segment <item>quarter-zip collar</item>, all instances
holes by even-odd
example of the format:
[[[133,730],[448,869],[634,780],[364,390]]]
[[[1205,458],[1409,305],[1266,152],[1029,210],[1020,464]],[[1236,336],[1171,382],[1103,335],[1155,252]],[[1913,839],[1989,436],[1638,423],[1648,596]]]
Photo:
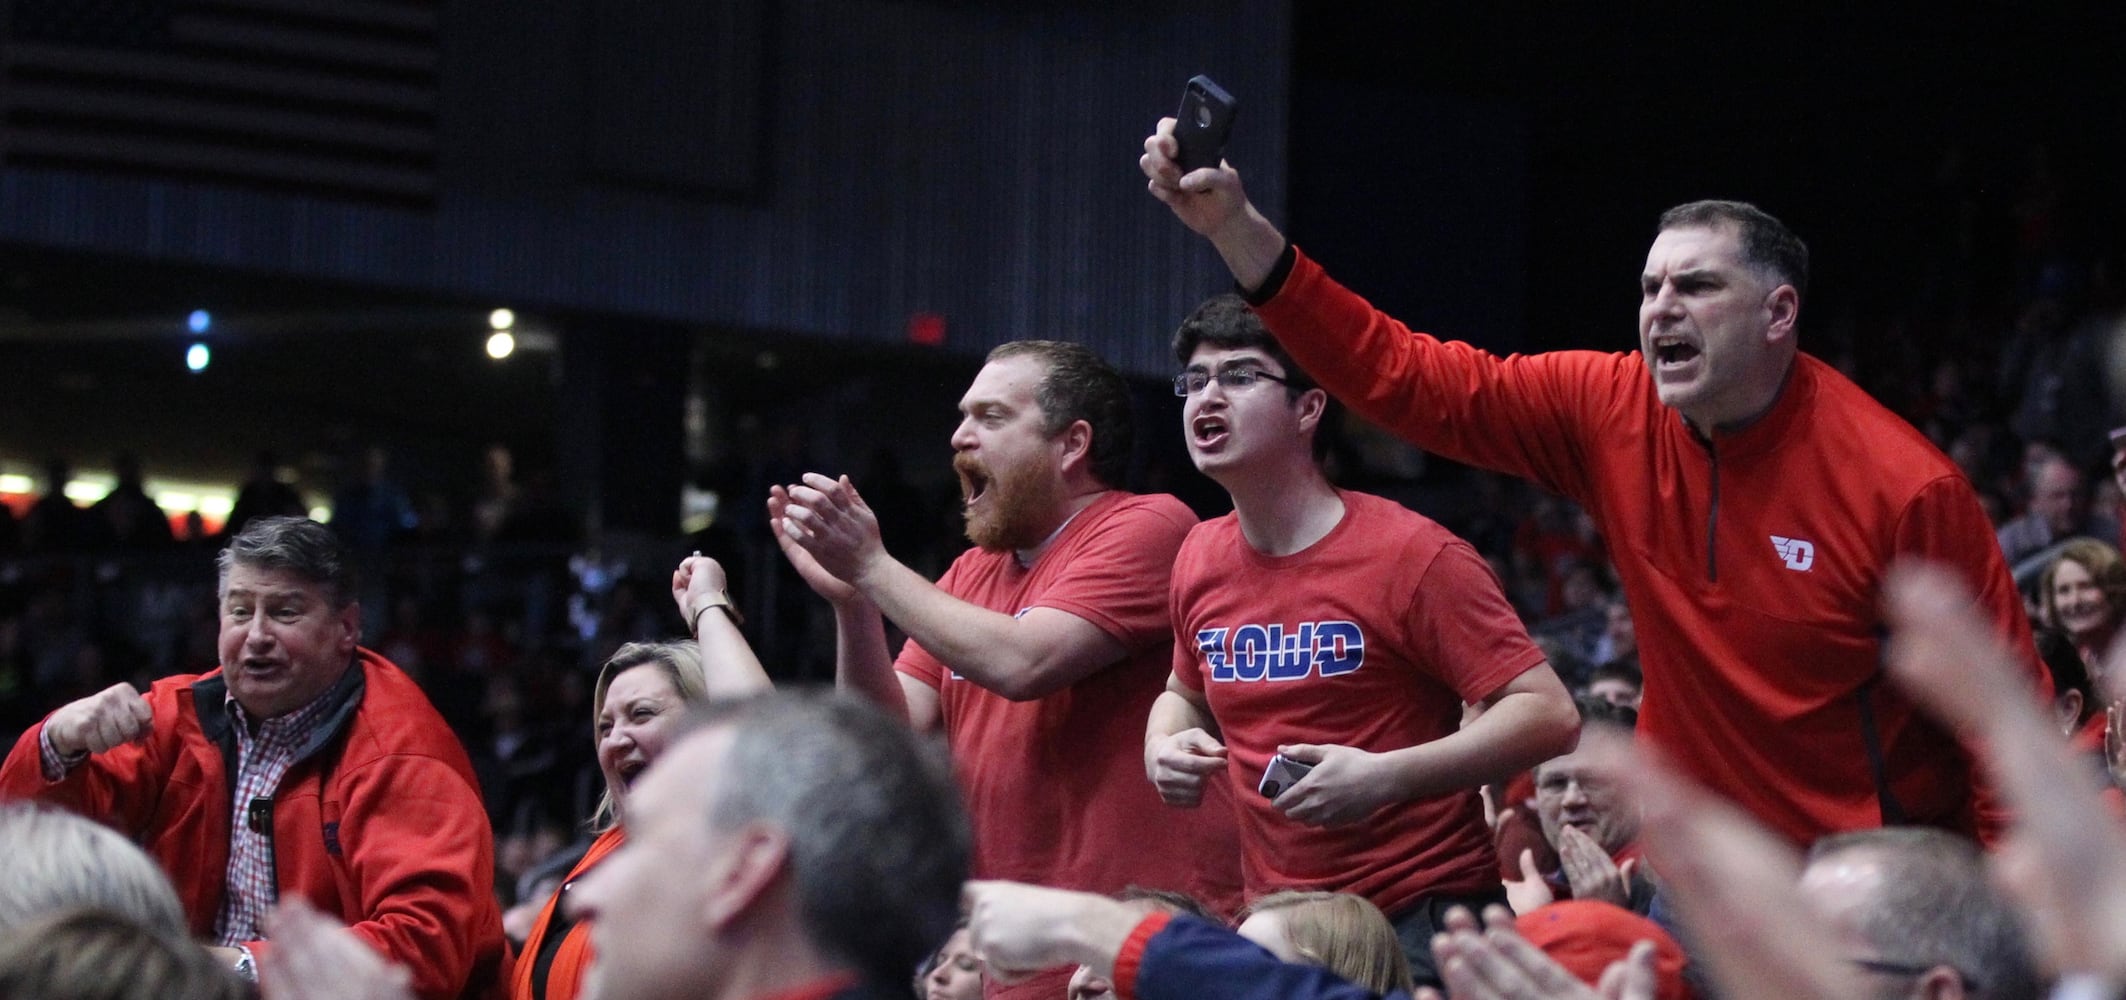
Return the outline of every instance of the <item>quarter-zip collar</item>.
[[[1779,393],[1766,411],[1738,428],[1726,430],[1716,429],[1709,435],[1702,433],[1677,411],[1673,419],[1706,453],[1708,461],[1708,505],[1706,525],[1706,572],[1708,582],[1718,582],[1718,524],[1720,493],[1720,468],[1723,458],[1730,462],[1745,460],[1769,451],[1788,438],[1797,423],[1811,408],[1819,384],[1815,366],[1822,363],[1797,352],[1787,371]]]

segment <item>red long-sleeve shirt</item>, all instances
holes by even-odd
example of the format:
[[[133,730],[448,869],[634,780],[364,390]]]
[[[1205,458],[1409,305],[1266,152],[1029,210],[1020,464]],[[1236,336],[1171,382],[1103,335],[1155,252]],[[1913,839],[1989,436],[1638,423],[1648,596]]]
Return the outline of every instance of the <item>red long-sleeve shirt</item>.
[[[1991,834],[2002,818],[1978,793],[1970,755],[1949,734],[1922,717],[1883,679],[1880,583],[1892,562],[1907,555],[1949,565],[1979,594],[1975,608],[2016,650],[2033,650],[2026,616],[1976,495],[1952,463],[1916,431],[1826,364],[1801,354],[1772,410],[1743,430],[1701,438],[1659,399],[1638,355],[1572,351],[1502,358],[1410,330],[1338,284],[1301,253],[1283,283],[1256,310],[1301,367],[1358,413],[1443,456],[1532,480],[1579,502],[1595,517],[1621,577],[1636,625],[1645,684],[1639,731],[1691,774],[1799,843],[1827,833],[1903,820]],[[2027,656],[2035,697],[2050,688],[2033,652]]]

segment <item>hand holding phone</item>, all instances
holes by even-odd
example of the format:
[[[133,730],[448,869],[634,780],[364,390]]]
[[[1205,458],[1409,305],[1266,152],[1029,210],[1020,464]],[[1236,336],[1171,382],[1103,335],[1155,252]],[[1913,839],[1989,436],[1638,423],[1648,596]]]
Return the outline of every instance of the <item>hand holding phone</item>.
[[[1258,786],[1258,791],[1266,798],[1275,799],[1284,791],[1303,778],[1313,769],[1313,765],[1294,761],[1278,753],[1272,757]]]
[[[1184,173],[1206,167],[1217,167],[1221,162],[1238,108],[1236,100],[1207,76],[1197,75],[1188,81],[1176,119],[1174,134],[1178,149],[1176,161]]]

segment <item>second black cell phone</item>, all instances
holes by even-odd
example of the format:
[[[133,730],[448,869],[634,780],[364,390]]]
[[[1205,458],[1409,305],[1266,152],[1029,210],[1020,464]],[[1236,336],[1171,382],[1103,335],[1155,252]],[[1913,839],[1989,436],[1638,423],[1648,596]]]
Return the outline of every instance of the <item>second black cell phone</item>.
[[[1206,75],[1198,75],[1187,81],[1174,132],[1179,149],[1177,161],[1184,172],[1219,165],[1238,110],[1237,101]]]

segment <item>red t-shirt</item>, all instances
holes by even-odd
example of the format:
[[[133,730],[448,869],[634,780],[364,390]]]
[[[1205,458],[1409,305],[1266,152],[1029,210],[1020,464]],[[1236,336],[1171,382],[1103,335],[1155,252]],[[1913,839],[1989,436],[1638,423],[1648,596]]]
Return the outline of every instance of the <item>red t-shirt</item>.
[[[1345,516],[1325,538],[1294,556],[1266,557],[1249,546],[1232,514],[1192,530],[1175,563],[1173,585],[1176,678],[1205,694],[1228,748],[1228,775],[1236,787],[1244,872],[1249,895],[1286,888],[1344,891],[1364,896],[1393,916],[1427,894],[1477,892],[1499,885],[1496,859],[1476,789],[1392,805],[1355,824],[1325,829],[1305,826],[1280,812],[1254,789],[1280,743],[1338,744],[1380,753],[1416,745],[1457,732],[1463,701],[1479,701],[1545,658],[1516,618],[1491,570],[1470,546],[1430,520],[1383,498],[1344,491]]]
[[[1163,689],[1173,644],[1167,617],[1168,580],[1175,553],[1196,518],[1170,495],[1140,496],[1110,491],[1078,514],[1031,567],[1021,567],[1013,553],[971,549],[959,556],[938,585],[961,600],[1015,615],[1035,607],[1059,609],[1093,623],[1128,648],[1127,658],[1046,697],[1016,703],[959,677],[911,640],[895,664],[901,672],[939,689],[943,725],[975,828],[976,875],[1109,894],[1131,886],[1184,891],[1227,913],[1237,905],[1240,879],[1229,796],[1222,786],[1211,789],[1199,809],[1166,807],[1143,772],[1143,736],[1151,704]]]

